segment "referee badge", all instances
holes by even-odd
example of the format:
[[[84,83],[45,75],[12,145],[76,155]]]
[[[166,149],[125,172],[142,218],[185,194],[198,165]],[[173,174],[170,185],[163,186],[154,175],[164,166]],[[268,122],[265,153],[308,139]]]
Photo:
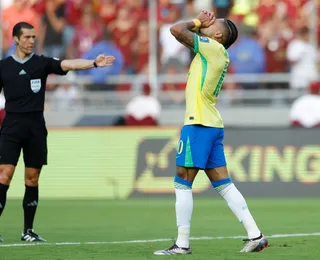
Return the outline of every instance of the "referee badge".
[[[38,93],[40,91],[41,87],[41,79],[35,79],[31,80],[31,89],[34,93]]]

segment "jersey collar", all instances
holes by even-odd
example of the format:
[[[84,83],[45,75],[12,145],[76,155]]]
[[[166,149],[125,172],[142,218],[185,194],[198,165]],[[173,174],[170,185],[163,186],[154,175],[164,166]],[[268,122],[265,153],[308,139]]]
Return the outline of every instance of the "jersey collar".
[[[23,60],[20,59],[13,54],[11,55],[14,60],[19,63],[23,64],[27,62],[28,61],[33,57],[34,53],[32,53],[28,56],[30,57],[28,57]]]

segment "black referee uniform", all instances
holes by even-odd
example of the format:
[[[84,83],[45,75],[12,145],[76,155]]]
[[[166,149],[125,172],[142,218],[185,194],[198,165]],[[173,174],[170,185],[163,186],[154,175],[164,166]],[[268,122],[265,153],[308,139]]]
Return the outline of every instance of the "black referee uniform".
[[[49,74],[67,75],[67,72],[63,71],[61,67],[61,61],[57,59],[31,54],[26,60],[20,60],[14,55],[0,61],[0,90],[3,88],[6,101],[5,107],[6,115],[1,128],[0,143],[0,164],[10,164],[16,166],[20,155],[21,149],[23,150],[24,162],[26,167],[41,169],[42,166],[47,164],[47,131],[45,121],[43,114],[44,108],[46,82]]]

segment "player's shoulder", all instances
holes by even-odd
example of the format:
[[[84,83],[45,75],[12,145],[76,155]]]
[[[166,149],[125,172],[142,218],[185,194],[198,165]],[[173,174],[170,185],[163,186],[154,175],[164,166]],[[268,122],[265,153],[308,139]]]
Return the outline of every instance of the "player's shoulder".
[[[8,56],[0,60],[0,67],[1,69],[10,67],[10,68],[15,65],[15,62],[11,54],[10,56]]]
[[[199,38],[199,43],[201,43],[203,45],[207,45],[211,47],[212,48],[221,49],[223,52],[225,49],[225,48],[222,44],[215,40],[209,37],[205,36],[198,36]]]

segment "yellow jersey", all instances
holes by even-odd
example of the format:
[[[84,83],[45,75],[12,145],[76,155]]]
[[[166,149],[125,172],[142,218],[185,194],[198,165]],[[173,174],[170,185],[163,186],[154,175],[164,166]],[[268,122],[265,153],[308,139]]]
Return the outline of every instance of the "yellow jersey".
[[[221,89],[223,81],[229,65],[229,58],[228,53],[224,46],[216,41],[206,37],[195,34],[194,39],[194,51],[196,54],[190,66],[185,94],[186,94],[186,110],[184,124],[189,125],[198,124],[211,127],[223,128],[223,121],[218,111],[215,106],[217,97]]]

